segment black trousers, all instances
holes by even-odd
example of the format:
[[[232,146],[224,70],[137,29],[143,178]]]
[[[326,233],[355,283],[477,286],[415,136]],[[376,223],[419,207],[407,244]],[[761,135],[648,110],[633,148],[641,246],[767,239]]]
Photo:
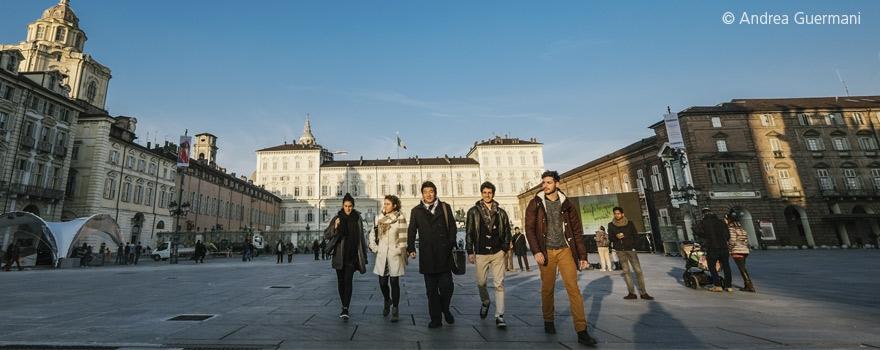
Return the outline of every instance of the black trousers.
[[[526,269],[530,269],[529,263],[527,255],[517,255],[517,260],[520,270],[524,270],[524,264]]]
[[[319,252],[320,251],[316,250],[314,252],[314,260],[319,260]]]
[[[277,253],[276,256],[276,262],[277,264],[281,264],[283,261],[283,253]]]
[[[709,251],[707,255],[707,263],[715,286],[720,286],[724,288],[730,288],[732,284],[731,267],[729,261],[729,252],[713,252]],[[724,274],[723,283],[718,273],[716,266],[716,262],[720,262]]]
[[[400,294],[399,277],[379,276],[379,282],[381,291],[386,302],[391,302],[392,305],[396,307],[399,306]]]
[[[454,289],[451,271],[433,274],[424,274],[430,317],[432,323],[440,323],[442,319],[442,314],[451,312],[449,310]]]
[[[338,283],[338,289],[340,298],[343,308],[348,308],[352,297],[353,289],[353,276],[355,271],[355,267],[351,265],[345,264],[341,270],[336,270]]]

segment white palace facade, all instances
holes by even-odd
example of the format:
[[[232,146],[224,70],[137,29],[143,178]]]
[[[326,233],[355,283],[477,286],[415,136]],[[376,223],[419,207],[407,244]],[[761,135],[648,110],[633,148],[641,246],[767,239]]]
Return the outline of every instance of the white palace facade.
[[[458,219],[480,198],[479,187],[482,182],[490,181],[497,186],[496,199],[509,214],[513,223],[521,222],[523,213],[519,212],[517,195],[538,184],[540,175],[544,170],[543,145],[535,139],[525,140],[497,137],[475,143],[464,157],[440,157],[367,160],[362,158],[353,160],[334,160],[331,152],[317,143],[310,126],[310,121],[306,119],[303,134],[298,141],[258,150],[254,182],[282,198],[280,230],[297,232],[321,230],[341,207],[341,200],[345,193],[350,193],[356,199],[356,208],[364,214],[367,220],[371,220],[380,212],[384,195],[393,194],[401,198],[405,215],[421,198],[420,185],[429,180],[436,184],[439,198],[452,206]],[[301,237],[293,241],[308,242]]]

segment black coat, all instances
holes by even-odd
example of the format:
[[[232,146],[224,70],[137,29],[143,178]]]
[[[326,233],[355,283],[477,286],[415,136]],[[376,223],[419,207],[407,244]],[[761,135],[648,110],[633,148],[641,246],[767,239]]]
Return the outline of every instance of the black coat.
[[[707,214],[700,222],[697,228],[697,234],[703,241],[703,248],[709,252],[718,253],[728,252],[728,242],[730,238],[729,230],[726,224],[714,214]]]
[[[465,223],[466,233],[466,240],[465,249],[468,254],[485,254],[486,248],[489,244],[481,233],[481,229],[485,228],[479,206],[482,205],[482,200],[468,210]],[[507,213],[499,206],[496,214],[495,225],[491,230],[490,234],[499,236],[497,241],[498,246],[492,248],[508,251],[511,243],[511,231],[510,222]]]
[[[366,273],[367,255],[366,251],[367,247],[366,240],[364,236],[364,232],[363,223],[361,219],[360,213],[355,210],[350,214],[353,220],[357,220],[357,242],[347,242],[344,238],[339,240],[335,248],[335,254],[332,256],[331,265],[333,269],[340,270],[344,269],[344,264],[345,246],[348,244],[358,244],[357,250],[358,260],[355,266],[361,274]],[[334,224],[338,216],[335,216],[330,222],[324,233],[324,241],[328,240],[335,235],[342,234],[340,229],[339,233],[334,228]],[[341,221],[340,226],[346,224]]]
[[[456,245],[456,236],[457,228],[451,207],[438,199],[439,205],[433,214],[421,203],[411,210],[408,232],[407,252],[414,252],[416,237],[418,235],[419,244],[418,248],[419,266],[419,272],[423,274],[430,274],[450,272],[453,265],[452,250]],[[447,213],[444,215],[444,208]]]
[[[513,235],[514,249],[516,256],[526,256],[528,253],[528,248],[526,243],[526,239],[525,234],[519,233]]]
[[[611,248],[618,251],[632,251],[637,249],[638,237],[638,232],[633,222],[628,220],[627,226],[619,227],[614,225],[613,221],[608,223],[607,228],[608,226],[607,232],[609,240],[610,240]],[[624,239],[617,239],[617,233],[624,233]]]

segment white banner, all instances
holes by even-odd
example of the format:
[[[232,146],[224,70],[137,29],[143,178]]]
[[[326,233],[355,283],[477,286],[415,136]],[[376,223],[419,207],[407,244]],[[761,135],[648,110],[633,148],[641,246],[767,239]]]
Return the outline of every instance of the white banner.
[[[668,141],[671,147],[677,149],[684,149],[685,147],[677,113],[671,113],[664,115],[664,121],[667,131]]]

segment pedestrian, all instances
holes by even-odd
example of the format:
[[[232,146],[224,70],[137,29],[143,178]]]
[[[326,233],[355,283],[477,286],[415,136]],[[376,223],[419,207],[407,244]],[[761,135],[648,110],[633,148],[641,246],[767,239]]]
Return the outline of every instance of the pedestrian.
[[[287,254],[288,259],[288,264],[292,263],[295,250],[295,245],[291,242],[287,242],[285,246],[285,250]]]
[[[143,246],[141,242],[139,241],[135,247],[134,250],[134,264],[137,265],[139,261],[139,259],[143,251]]]
[[[399,322],[399,310],[400,292],[399,279],[405,274],[406,262],[407,231],[408,227],[407,222],[401,211],[401,200],[395,195],[386,195],[383,201],[382,215],[376,218],[374,227],[371,231],[368,240],[370,250],[376,254],[373,272],[379,276],[379,285],[384,298],[383,311],[383,318],[391,314],[391,322]]]
[[[322,240],[320,244],[319,243],[319,248],[321,252],[321,260],[326,260],[328,255],[325,250],[326,250],[326,246],[327,244],[326,240]]]
[[[102,265],[107,262],[105,256],[106,243],[105,242],[101,242],[100,246],[99,246],[97,254],[101,259],[101,265]]]
[[[601,271],[613,271],[613,266],[611,262],[610,241],[607,233],[604,226],[600,226],[598,230],[595,233],[594,239],[596,242],[598,256],[599,254]]]
[[[733,292],[731,270],[729,262],[729,249],[728,245],[730,238],[730,233],[727,225],[708,208],[702,208],[703,219],[698,223],[697,234],[703,241],[702,247],[706,249],[707,263],[713,282],[713,286],[709,290],[715,292],[720,292],[725,290],[729,292]],[[719,275],[717,266],[719,262],[723,270],[724,275],[723,280]]]
[[[367,261],[363,224],[360,213],[354,209],[354,199],[350,194],[346,193],[343,199],[342,208],[331,221],[324,233],[324,238],[328,240],[336,236],[337,240],[334,248],[334,254],[331,263],[332,268],[336,270],[338,290],[342,306],[342,310],[339,317],[345,321],[350,319],[350,303],[353,291],[353,276],[355,271],[365,274]]]
[[[531,272],[528,256],[528,251],[527,240],[525,236],[521,231],[520,227],[515,227],[513,237],[512,235],[513,246],[514,251],[517,257],[517,261],[521,272],[525,266],[525,271]]]
[[[117,254],[115,262],[118,265],[123,265],[124,263],[125,254],[124,247],[123,243],[119,243],[117,250]]]
[[[746,267],[746,259],[750,252],[748,241],[748,235],[744,229],[741,222],[741,217],[736,211],[732,211],[726,215],[726,221],[728,225],[730,238],[729,243],[729,252],[740,272],[745,285],[739,290],[749,292],[755,292],[754,286]]]
[[[249,257],[250,251],[249,253],[250,248],[250,244],[248,240],[246,236],[242,243],[242,261],[245,262],[249,261]]]
[[[635,289],[633,285],[632,273],[635,273],[641,298],[645,300],[654,300],[654,298],[647,293],[644,276],[636,250],[638,234],[635,224],[626,217],[622,207],[613,207],[613,220],[608,225],[608,234],[610,238],[610,244],[616,253],[623,271],[624,279],[629,293],[623,299],[630,300],[639,298],[635,295]]]
[[[320,246],[320,244],[318,240],[315,240],[312,245],[312,247],[314,255],[314,260],[319,260],[319,253],[320,255],[319,249],[321,249]]]
[[[255,245],[252,240],[247,242],[248,250],[248,257],[247,262],[253,261],[254,257],[258,255],[257,247]]]
[[[13,240],[7,247],[5,256],[6,264],[4,268],[5,271],[10,271],[13,263],[15,263],[18,270],[21,271],[23,270],[20,263],[20,249],[19,245],[17,241]]]
[[[104,262],[105,264],[109,264],[112,254],[110,248],[105,246],[102,251]]]
[[[437,328],[442,326],[441,315],[445,320],[447,324],[454,324],[455,320],[450,309],[450,305],[454,290],[452,275],[453,259],[453,249],[456,245],[456,238],[457,228],[451,206],[439,200],[436,195],[437,191],[436,185],[430,181],[425,181],[421,186],[422,199],[421,203],[414,207],[411,211],[408,229],[407,250],[411,259],[419,258],[419,270],[425,281],[430,320],[428,328]],[[418,254],[416,252],[416,235],[419,241]]]
[[[87,243],[83,243],[82,246],[78,247],[76,252],[76,256],[79,257],[80,261],[79,267],[86,267],[88,262],[87,249]]]
[[[124,250],[123,264],[126,265],[133,263],[133,254],[132,247],[130,243],[131,242],[126,242]]]
[[[285,246],[282,240],[278,239],[276,244],[275,247],[276,260],[276,264],[279,264],[283,263],[283,258]]]
[[[580,344],[594,347],[597,341],[589,334],[582,295],[578,283],[578,271],[587,268],[586,252],[581,236],[583,231],[579,212],[562,191],[557,188],[560,178],[556,171],[546,171],[541,175],[542,189],[528,203],[526,211],[525,230],[529,245],[540,270],[541,282],[541,299],[545,333],[556,334],[554,318],[554,289],[556,282],[557,270],[561,276],[569,299],[571,317]]]
[[[506,248],[504,256],[505,264],[505,268],[506,272],[510,272],[514,270],[513,259],[514,254],[513,247],[513,240],[509,241],[507,249]]]
[[[207,252],[207,248],[206,246],[201,240],[197,240],[195,247],[194,256],[194,260],[198,263],[204,263],[204,260]]]
[[[496,186],[488,181],[480,185],[481,199],[467,212],[466,221],[466,248],[468,255],[468,263],[476,265],[476,282],[481,301],[480,318],[486,319],[491,303],[487,287],[488,272],[492,271],[496,305],[494,317],[497,328],[506,328],[506,323],[504,319],[505,303],[504,278],[506,271],[510,271],[508,260],[513,255],[510,222],[507,214],[494,199]]]

